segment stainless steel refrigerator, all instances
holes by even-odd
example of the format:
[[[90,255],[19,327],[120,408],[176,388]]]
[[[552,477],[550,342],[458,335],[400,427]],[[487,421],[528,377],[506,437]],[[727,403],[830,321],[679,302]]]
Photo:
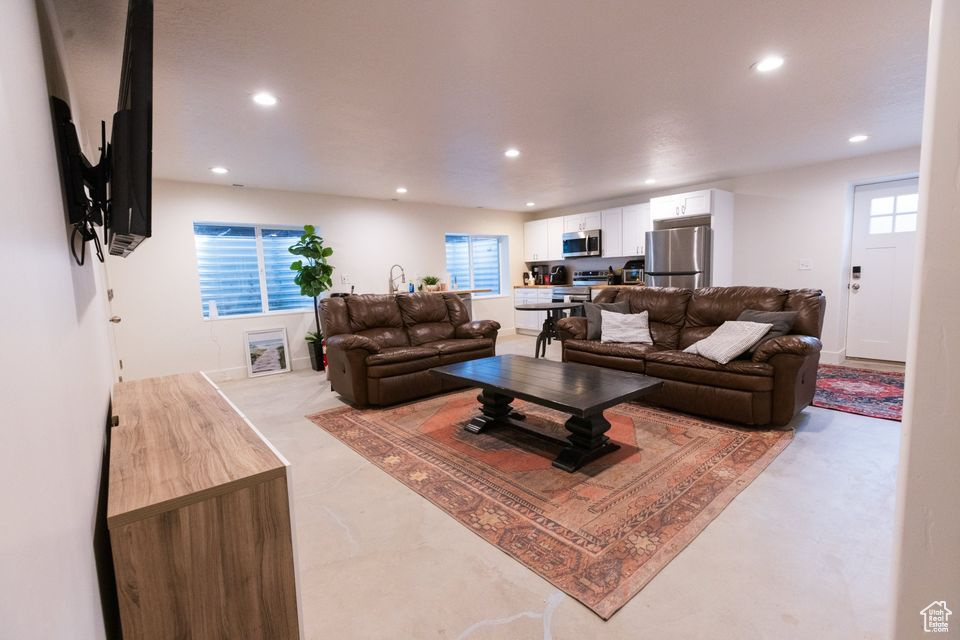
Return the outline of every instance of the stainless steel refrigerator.
[[[647,286],[697,288],[710,286],[711,282],[710,266],[711,262],[711,229],[707,226],[689,227],[651,231],[646,233],[646,282]]]

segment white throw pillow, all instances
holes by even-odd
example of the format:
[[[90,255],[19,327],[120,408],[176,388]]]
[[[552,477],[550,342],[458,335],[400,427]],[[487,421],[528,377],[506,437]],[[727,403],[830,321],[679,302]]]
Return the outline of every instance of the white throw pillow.
[[[619,313],[601,309],[601,343],[637,343],[654,344],[649,330],[648,314],[646,310],[640,313]]]
[[[726,321],[711,334],[707,337],[687,347],[683,352],[697,354],[724,365],[748,350],[766,335],[773,325],[769,323],[759,323],[744,321]]]

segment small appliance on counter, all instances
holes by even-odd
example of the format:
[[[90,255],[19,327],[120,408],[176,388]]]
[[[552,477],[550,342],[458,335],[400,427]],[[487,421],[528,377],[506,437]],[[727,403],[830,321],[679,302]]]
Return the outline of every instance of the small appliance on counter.
[[[622,270],[619,269],[615,271],[611,264],[608,268],[607,284],[614,285],[619,285],[623,284],[623,279]]]
[[[531,272],[525,271],[522,274],[522,281],[524,286],[529,286],[533,281],[533,277]]]
[[[567,284],[568,280],[567,271],[566,267],[562,265],[558,265],[551,268],[549,276],[549,283],[551,284],[560,285]]]
[[[644,259],[634,259],[626,262],[622,271],[622,280],[623,284],[644,284]]]
[[[531,269],[532,280],[531,284],[536,285],[541,285],[545,284],[545,279],[544,279],[546,268],[545,266],[538,265],[534,265]]]

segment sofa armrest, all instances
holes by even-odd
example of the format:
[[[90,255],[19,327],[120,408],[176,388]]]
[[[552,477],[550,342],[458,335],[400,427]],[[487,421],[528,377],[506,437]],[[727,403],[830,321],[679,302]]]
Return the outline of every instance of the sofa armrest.
[[[457,326],[455,330],[455,338],[488,338],[495,339],[499,330],[501,327],[500,323],[492,320],[476,320]]]
[[[586,339],[587,333],[587,318],[580,316],[573,316],[560,319],[557,323],[556,327],[561,341],[569,339]]]
[[[822,348],[822,344],[820,340],[811,336],[797,335],[785,335],[769,339],[760,343],[752,357],[753,362],[766,362],[776,355],[785,354],[804,356],[819,354]]]
[[[341,349],[345,351],[357,349],[362,349],[372,354],[379,353],[381,349],[377,343],[367,337],[355,334],[338,334],[326,339],[326,345],[328,349]]]

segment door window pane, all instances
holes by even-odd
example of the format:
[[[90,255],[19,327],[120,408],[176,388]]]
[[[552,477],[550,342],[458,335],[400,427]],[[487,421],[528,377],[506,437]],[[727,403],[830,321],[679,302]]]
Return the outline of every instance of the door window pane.
[[[911,232],[916,231],[917,225],[917,218],[918,214],[914,213],[906,214],[897,215],[895,219],[895,232]]]
[[[906,213],[918,211],[918,194],[901,195],[896,198],[896,213]]]
[[[888,215],[894,213],[894,196],[887,196],[889,197],[874,198],[871,200],[870,213],[872,216],[879,215]]]
[[[893,216],[884,216],[880,217],[875,217],[870,219],[870,234],[876,234],[891,233],[893,230]]]

